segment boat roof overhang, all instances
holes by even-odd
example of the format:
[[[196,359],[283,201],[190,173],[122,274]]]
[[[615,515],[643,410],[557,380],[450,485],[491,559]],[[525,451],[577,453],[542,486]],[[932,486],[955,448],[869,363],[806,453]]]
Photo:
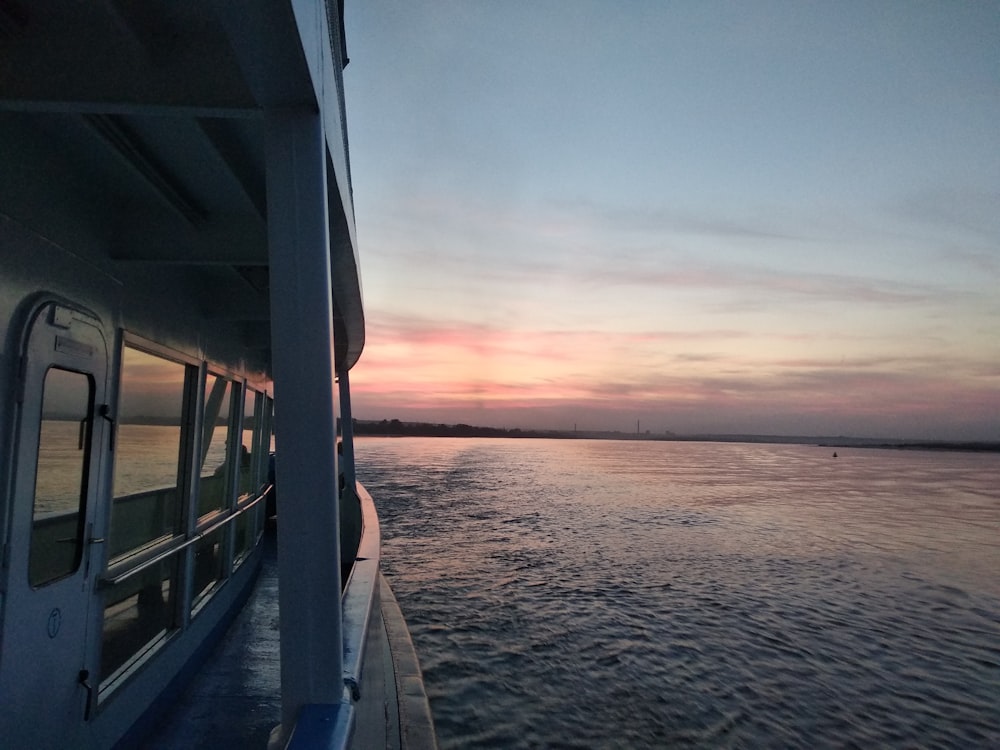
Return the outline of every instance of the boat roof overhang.
[[[107,0],[98,4],[73,0],[0,0],[0,142],[4,151],[0,179],[0,219],[25,226],[94,263],[118,280],[172,285],[204,317],[237,331],[249,359],[270,374],[268,211],[265,128],[268,114],[306,109],[325,115],[330,251],[337,370],[350,369],[364,346],[364,322],[341,97],[325,102],[323,92],[331,73],[338,85],[344,62],[341,7],[337,2],[253,0]],[[329,70],[318,69],[316,60],[326,60]],[[323,35],[311,27],[326,24]]]

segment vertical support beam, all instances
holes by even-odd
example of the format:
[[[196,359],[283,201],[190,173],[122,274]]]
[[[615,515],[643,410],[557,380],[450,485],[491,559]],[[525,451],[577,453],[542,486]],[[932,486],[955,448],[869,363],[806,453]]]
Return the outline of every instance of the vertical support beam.
[[[201,470],[204,463],[203,443],[204,439],[204,430],[197,427],[204,423],[205,401],[204,393],[207,374],[207,363],[201,362],[198,366],[185,368],[185,425],[182,431],[188,443],[183,447],[186,465],[183,493],[184,499],[181,522],[186,539],[192,539],[196,532],[198,514]],[[191,606],[194,596],[195,547],[191,544],[181,555],[181,578],[178,599],[179,614],[178,621],[185,629],[191,622]]]
[[[356,479],[355,467],[353,422],[350,395],[349,375],[347,370],[341,370],[338,375],[340,398],[341,431],[342,437],[342,462],[341,470],[344,474],[346,487],[350,488],[350,493],[355,493]]]
[[[272,345],[275,404],[276,485],[279,489],[278,545],[282,711],[281,738],[287,739],[302,705],[339,703],[343,695],[339,528],[334,333],[326,185],[326,146],[320,116],[312,111],[267,115],[267,177]]]

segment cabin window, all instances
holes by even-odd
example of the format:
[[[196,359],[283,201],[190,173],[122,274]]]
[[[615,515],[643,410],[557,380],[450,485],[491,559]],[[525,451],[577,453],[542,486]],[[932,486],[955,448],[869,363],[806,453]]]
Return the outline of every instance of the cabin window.
[[[114,450],[114,496],[112,501],[109,538],[109,572],[116,575],[104,595],[101,665],[101,692],[130,668],[136,658],[153,648],[166,633],[178,626],[177,603],[182,555],[178,553],[166,554],[182,536],[188,456],[185,414],[192,410],[191,399],[186,397],[197,378],[197,368],[127,345],[122,350],[119,390],[118,424]]]
[[[157,540],[181,533],[182,493],[178,490],[183,474],[181,431],[184,409],[185,365],[127,346],[123,348],[118,416],[118,428],[114,453],[114,490],[109,539],[109,553],[112,560],[139,549]]]
[[[194,597],[191,610],[196,611],[198,607],[211,593],[216,583],[224,577],[225,573],[223,552],[225,539],[225,527],[210,533],[199,539],[195,546],[193,584]]]
[[[260,482],[262,487],[268,485],[273,482],[273,475],[271,469],[272,464],[270,456],[274,449],[273,420],[273,399],[265,395],[263,399],[261,417],[262,426],[260,436],[261,445]],[[264,502],[258,506],[257,519],[257,539],[263,534],[265,521],[269,512]]]
[[[238,566],[245,558],[251,547],[253,539],[254,523],[254,513],[252,509],[241,514],[235,519],[234,556],[234,568]]]
[[[176,626],[175,609],[178,565],[182,556],[174,554],[151,567],[145,569],[108,591],[105,600],[101,661],[102,688],[115,681],[135,657],[151,649],[165,634]]]
[[[273,425],[274,403],[273,399],[269,395],[265,399],[264,411],[265,429],[264,452],[274,452],[275,448]]]
[[[273,483],[273,461],[270,454],[274,451],[273,420],[273,399],[265,394],[262,398],[261,412],[260,449],[260,482],[262,487]],[[275,493],[272,487],[265,501],[258,504],[255,514],[256,522],[256,538],[259,540],[264,531],[267,518],[276,512],[275,503]]]
[[[76,571],[82,558],[87,475],[92,426],[94,383],[88,375],[53,367],[46,373],[43,389],[42,410],[37,457],[29,565],[29,583],[36,587],[58,580]]]
[[[232,443],[230,439],[231,416],[231,395],[236,385],[222,376],[209,373],[205,386],[203,434],[198,506],[198,516],[200,520],[229,507],[229,489]]]
[[[197,507],[197,528],[205,535],[195,544],[191,610],[194,614],[213,591],[216,584],[227,576],[229,525],[205,534],[231,506],[235,476],[234,470],[239,468],[241,448],[234,429],[234,422],[239,413],[238,385],[223,376],[209,372],[205,383],[201,467],[199,473],[199,483]]]
[[[243,402],[243,424],[241,446],[240,450],[241,458],[239,477],[239,501],[241,502],[253,496],[259,487],[258,467],[259,461],[259,431],[255,426],[255,413],[258,395],[254,390],[245,389]]]
[[[243,417],[240,455],[238,507],[242,507],[256,497],[261,483],[259,478],[261,421],[258,417],[258,405],[261,399],[258,393],[245,387],[243,398]],[[241,513],[235,522],[234,551],[234,565],[238,565],[246,556],[250,550],[255,539],[255,513],[252,509]]]

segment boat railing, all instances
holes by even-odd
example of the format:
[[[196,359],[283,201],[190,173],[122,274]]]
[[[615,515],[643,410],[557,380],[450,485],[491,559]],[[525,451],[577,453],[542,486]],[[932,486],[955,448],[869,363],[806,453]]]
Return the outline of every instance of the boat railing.
[[[226,512],[222,517],[186,538],[172,538],[163,545],[155,544],[142,552],[124,559],[110,566],[106,574],[99,579],[99,588],[114,587],[156,565],[174,554],[195,544],[200,540],[220,530],[254,508],[265,498],[266,488],[253,499],[237,508]]]
[[[146,491],[116,498],[114,502],[114,523],[108,569],[98,578],[98,588],[103,589],[112,588],[140,574],[171,556],[243,517],[266,498],[271,485],[266,485],[234,508],[219,511],[216,518],[200,527],[190,535],[175,535],[168,530],[151,528],[149,519],[163,514],[149,510],[167,505],[178,490],[173,487]],[[78,532],[79,514],[75,511],[48,515],[35,521],[33,527],[32,566],[43,573],[51,567],[55,570],[66,569],[62,558],[71,548],[58,542],[75,539]],[[122,554],[129,550],[135,550],[130,554]]]
[[[357,496],[361,507],[362,523],[361,536],[351,574],[342,596],[343,628],[344,640],[343,667],[344,683],[351,690],[353,699],[357,700],[363,666],[363,660],[369,621],[377,601],[380,555],[380,527],[373,500],[363,485],[357,482]]]
[[[346,748],[351,746],[351,740],[359,712],[364,714],[369,702],[378,701],[381,705],[382,695],[364,692],[362,679],[365,668],[374,669],[381,665],[364,663],[371,626],[379,604],[380,528],[377,513],[371,496],[361,484],[356,483],[356,492],[361,514],[361,529],[360,540],[353,565],[342,594],[343,642],[342,678],[345,690],[341,703],[333,705],[306,705],[301,708],[296,725],[286,746],[286,750],[304,750],[315,747]],[[384,714],[384,707],[375,707]]]
[[[198,527],[184,534],[164,532],[130,553],[111,560],[107,569],[97,579],[96,588],[103,592],[104,622],[103,628],[98,702],[102,702],[138,669],[171,635],[185,628],[249,555],[254,546],[254,539],[248,532],[259,525],[253,516],[263,505],[269,485],[242,499],[236,507],[216,511],[201,518]],[[168,489],[117,498],[116,503],[155,502],[155,495],[169,495],[173,490]],[[236,534],[228,533],[235,523]],[[162,528],[154,523],[154,531]]]
[[[115,497],[112,499],[108,557],[112,563],[126,556],[131,551],[145,548],[153,541],[173,535],[176,518],[177,499],[179,495],[177,486],[168,486]]]

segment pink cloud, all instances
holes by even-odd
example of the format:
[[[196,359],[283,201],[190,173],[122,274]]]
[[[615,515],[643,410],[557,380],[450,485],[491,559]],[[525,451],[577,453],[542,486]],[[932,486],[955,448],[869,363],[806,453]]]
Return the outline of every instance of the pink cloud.
[[[371,326],[367,351],[352,377],[356,414],[361,418],[403,418],[531,427],[561,427],[577,422],[590,422],[590,428],[611,428],[645,417],[676,431],[762,432],[766,430],[825,433],[884,434],[886,430],[921,429],[929,436],[964,430],[997,432],[1000,386],[995,366],[981,361],[928,356],[859,355],[846,359],[818,356],[767,356],[770,339],[735,330],[687,331],[510,331],[483,326],[386,319]],[[739,355],[712,350],[713,344],[741,344],[751,345],[749,351]],[[628,353],[616,361],[614,352]]]

